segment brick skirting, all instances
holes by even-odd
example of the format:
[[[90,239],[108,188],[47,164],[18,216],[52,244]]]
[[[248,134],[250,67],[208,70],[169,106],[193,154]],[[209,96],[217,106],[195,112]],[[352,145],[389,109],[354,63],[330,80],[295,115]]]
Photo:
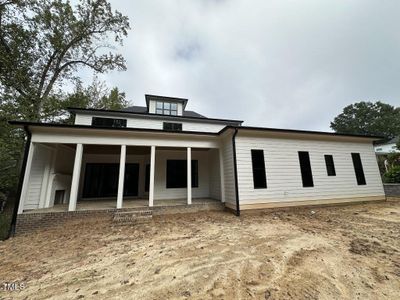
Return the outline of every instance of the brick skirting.
[[[37,229],[46,228],[61,224],[68,220],[80,220],[84,221],[86,217],[103,219],[106,221],[112,221],[114,215],[117,211],[122,212],[126,212],[138,210],[148,209],[152,210],[152,216],[184,213],[193,213],[201,211],[207,211],[224,210],[225,207],[223,203],[216,202],[214,203],[205,203],[188,205],[168,206],[160,206],[149,208],[150,207],[140,208],[115,209],[103,210],[91,210],[56,212],[26,212],[17,216],[16,230],[16,234],[20,234],[29,233]]]
[[[400,197],[400,184],[384,184],[384,188],[385,194],[387,197]]]

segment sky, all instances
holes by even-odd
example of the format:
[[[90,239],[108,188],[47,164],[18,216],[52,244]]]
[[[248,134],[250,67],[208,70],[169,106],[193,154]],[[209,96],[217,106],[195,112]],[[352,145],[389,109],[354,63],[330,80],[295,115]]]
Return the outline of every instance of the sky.
[[[251,0],[134,0],[109,0],[113,7],[129,17],[131,28],[123,46],[115,49],[123,54],[127,62],[127,72],[111,72],[99,77],[111,87],[116,86],[126,93],[127,99],[134,105],[145,105],[144,94],[189,98],[187,109],[196,111],[208,117],[245,120],[244,125],[281,128],[330,131],[330,123],[342,110],[345,106],[358,101],[381,101],[400,107],[400,0]]]

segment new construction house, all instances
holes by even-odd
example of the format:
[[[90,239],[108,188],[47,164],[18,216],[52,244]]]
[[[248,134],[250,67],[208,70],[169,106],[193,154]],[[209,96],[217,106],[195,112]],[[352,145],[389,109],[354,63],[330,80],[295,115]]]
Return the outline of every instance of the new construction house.
[[[18,211],[19,216],[35,212],[65,212],[111,209],[117,210],[142,207],[153,209],[160,206],[182,205],[187,206],[216,202],[238,214],[243,210],[302,205],[327,204],[385,199],[383,187],[372,143],[380,137],[242,126],[242,121],[210,118],[186,109],[188,99],[146,95],[146,107],[135,106],[120,110],[106,110],[69,108],[69,112],[76,117],[73,125],[16,121],[9,122],[26,130],[28,136],[21,184]]]

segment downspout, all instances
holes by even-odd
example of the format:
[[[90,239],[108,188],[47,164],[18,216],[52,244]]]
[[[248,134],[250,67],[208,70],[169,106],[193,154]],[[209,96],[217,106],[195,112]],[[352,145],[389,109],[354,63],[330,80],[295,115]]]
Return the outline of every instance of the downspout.
[[[15,234],[17,217],[20,201],[22,189],[23,182],[24,180],[27,161],[28,155],[30,149],[31,139],[31,133],[28,128],[28,126],[24,126],[24,129],[26,133],[27,137],[26,143],[25,144],[24,155],[20,173],[17,192],[16,197],[16,204],[15,202],[13,213],[12,220],[8,236],[8,239],[10,236]]]
[[[238,185],[237,163],[236,152],[236,136],[238,132],[238,128],[235,128],[235,131],[232,137],[233,154],[234,168],[235,187],[236,203],[236,216],[240,216],[239,194]]]

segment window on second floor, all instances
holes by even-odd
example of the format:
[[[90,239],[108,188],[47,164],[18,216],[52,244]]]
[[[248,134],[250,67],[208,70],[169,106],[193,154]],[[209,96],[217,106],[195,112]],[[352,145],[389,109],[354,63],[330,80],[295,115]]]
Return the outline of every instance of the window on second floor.
[[[114,127],[119,128],[126,127],[127,125],[127,121],[126,119],[110,118],[97,117],[93,117],[92,120],[92,126],[99,127]]]
[[[156,104],[156,114],[171,115],[175,116],[178,115],[177,110],[178,110],[177,103],[165,102],[161,101],[157,101]]]
[[[163,125],[163,130],[170,131],[182,131],[182,124],[180,123],[174,123],[164,122]]]

